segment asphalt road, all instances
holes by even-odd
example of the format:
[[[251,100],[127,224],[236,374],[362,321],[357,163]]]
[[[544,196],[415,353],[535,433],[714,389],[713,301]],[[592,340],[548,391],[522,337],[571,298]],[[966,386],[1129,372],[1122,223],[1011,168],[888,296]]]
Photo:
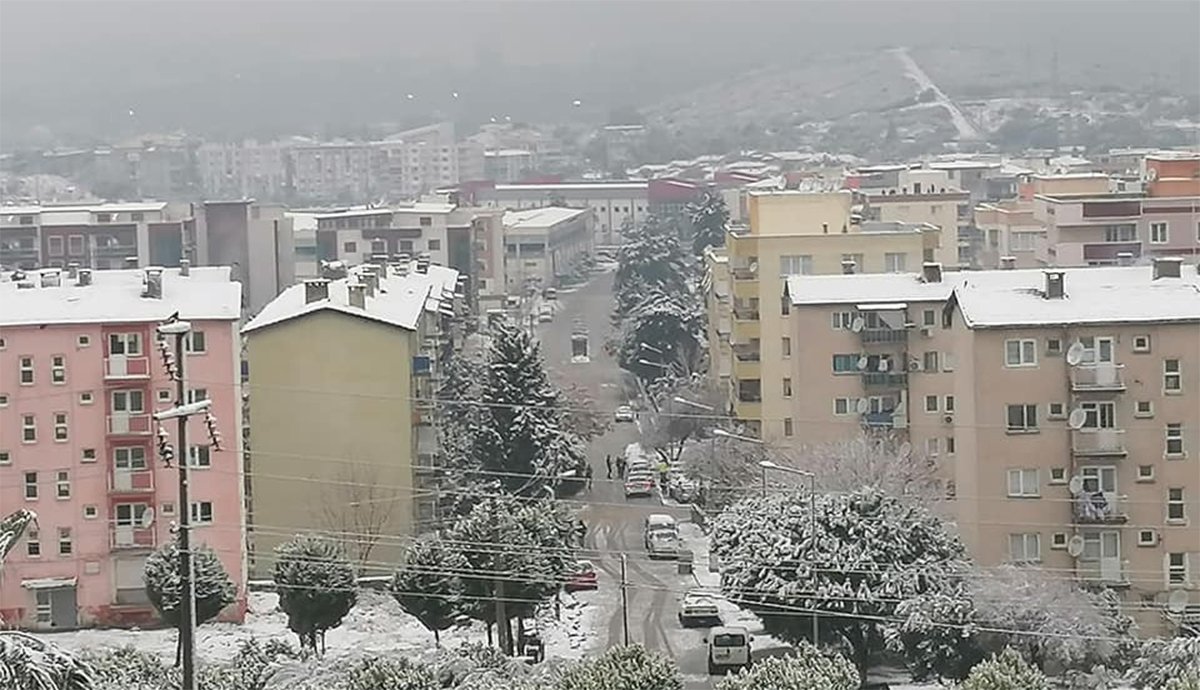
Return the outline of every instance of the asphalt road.
[[[637,425],[628,423],[614,423],[605,434],[593,440],[588,449],[594,473],[593,488],[578,498],[587,502],[581,515],[588,527],[588,556],[602,572],[601,587],[619,587],[622,553],[627,556],[627,601],[629,641],[669,655],[679,664],[688,690],[712,688],[705,662],[704,629],[683,629],[677,619],[679,594],[694,584],[690,576],[679,576],[675,561],[651,561],[645,552],[641,530],[645,515],[658,512],[676,513],[677,520],[687,516],[684,510],[664,508],[657,498],[625,498],[621,480],[606,478],[605,455],[622,455],[627,445],[637,440]],[[560,382],[572,382],[589,390],[598,408],[608,414],[622,403],[622,372],[602,348],[610,329],[610,315],[613,303],[611,292],[612,271],[595,275],[588,284],[568,292],[560,291],[553,323],[538,323],[537,332],[551,377]],[[577,319],[587,326],[590,338],[590,363],[576,364],[571,363],[571,335]],[[625,619],[619,606],[596,633],[610,647],[624,643]]]

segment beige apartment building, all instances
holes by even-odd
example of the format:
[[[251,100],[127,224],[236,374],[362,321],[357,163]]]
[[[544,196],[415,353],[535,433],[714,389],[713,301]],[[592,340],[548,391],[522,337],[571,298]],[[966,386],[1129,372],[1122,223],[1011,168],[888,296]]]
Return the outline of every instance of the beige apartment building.
[[[796,443],[820,442],[864,433],[885,433],[938,464],[954,499],[960,530],[975,559],[984,564],[1031,563],[1091,585],[1115,588],[1148,634],[1176,631],[1183,615],[1167,609],[1168,601],[1189,606],[1187,615],[1200,617],[1200,470],[1196,462],[1200,436],[1200,277],[1179,259],[1161,258],[1142,266],[948,272],[929,264],[921,274],[790,277],[787,282],[789,357],[759,362],[791,397],[782,422]]]
[[[443,321],[455,313],[457,271],[420,261],[385,265],[363,265],[338,280],[310,279],[288,289],[268,305],[243,330],[248,342],[250,431],[247,473],[250,477],[251,570],[262,578],[272,572],[274,548],[296,533],[315,531],[338,535],[363,572],[384,573],[392,571],[401,553],[398,538],[409,536],[435,518],[436,487],[433,475],[437,446],[431,415],[431,400],[445,346]]]
[[[763,376],[763,362],[780,362],[785,344],[784,281],[792,275],[838,274],[847,271],[870,273],[901,272],[920,265],[925,257],[936,256],[942,241],[942,232],[934,225],[891,222],[860,222],[852,212],[854,197],[851,191],[764,190],[746,194],[747,226],[734,226],[727,236],[724,251],[710,251],[707,258],[709,322],[716,338],[710,339],[710,369],[719,380],[726,371],[731,411],[749,432],[769,437],[783,437],[786,400],[778,378]]]
[[[991,203],[984,203],[977,206],[974,212],[975,224],[982,235],[983,245],[976,256],[979,267],[991,269],[1002,267],[1035,268],[1041,265],[1038,258],[1039,249],[1044,246],[1046,235],[1046,226],[1035,218],[1032,202],[1015,199]]]

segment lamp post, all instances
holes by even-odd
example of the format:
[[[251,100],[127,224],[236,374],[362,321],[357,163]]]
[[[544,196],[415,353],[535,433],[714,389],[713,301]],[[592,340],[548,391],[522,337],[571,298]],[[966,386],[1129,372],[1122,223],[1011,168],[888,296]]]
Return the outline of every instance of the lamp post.
[[[809,478],[810,486],[810,563],[815,555],[816,525],[816,511],[815,474],[811,472],[794,468],[779,465],[769,460],[764,460],[759,462],[762,472],[762,487],[764,499],[767,493],[767,471],[772,470],[793,474]],[[814,600],[812,604],[811,634],[814,646],[819,645],[819,621]]]

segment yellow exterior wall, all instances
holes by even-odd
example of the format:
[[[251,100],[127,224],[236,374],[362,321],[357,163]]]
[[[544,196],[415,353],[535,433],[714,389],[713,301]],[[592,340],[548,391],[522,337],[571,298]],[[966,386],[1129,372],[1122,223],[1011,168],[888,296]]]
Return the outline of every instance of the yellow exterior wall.
[[[826,225],[829,233],[841,233],[843,228],[848,226],[853,197],[849,190],[833,192],[796,192],[779,191],[751,193],[747,197],[750,233],[756,235],[800,234],[815,235],[825,234]]]
[[[250,374],[250,458],[253,573],[268,578],[274,563],[272,550],[295,533],[307,531],[379,531],[385,536],[369,554],[369,571],[389,572],[401,557],[395,537],[413,532],[414,449],[412,393],[412,360],[416,334],[400,328],[327,310],[250,332],[247,337]],[[355,501],[381,509],[373,514],[346,506]],[[359,546],[348,544],[351,559]]]

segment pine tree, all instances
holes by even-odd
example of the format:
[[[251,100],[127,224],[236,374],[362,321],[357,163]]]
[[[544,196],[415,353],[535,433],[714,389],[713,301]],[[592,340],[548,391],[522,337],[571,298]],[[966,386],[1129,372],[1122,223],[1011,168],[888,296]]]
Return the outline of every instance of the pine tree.
[[[693,253],[698,257],[703,257],[705,250],[709,247],[723,247],[728,226],[730,214],[723,198],[720,194],[706,193],[699,203],[690,205],[688,209],[691,221]]]
[[[688,299],[686,294],[665,292],[661,287],[652,287],[645,293],[635,309],[627,315],[622,327],[618,362],[621,367],[634,373],[646,382],[665,377],[685,377],[699,368],[703,353],[700,337],[704,317],[699,303]],[[643,360],[654,363],[644,365]]]
[[[289,628],[298,635],[301,648],[316,653],[324,652],[324,635],[326,630],[338,627],[357,600],[357,590],[354,570],[336,542],[315,536],[300,535],[276,548],[273,577],[279,596],[280,608],[287,614]]]
[[[163,621],[174,627],[178,627],[184,603],[179,565],[180,551],[178,541],[174,539],[148,556],[144,567],[143,580],[147,596]],[[192,579],[195,598],[195,624],[200,625],[216,617],[225,607],[234,602],[236,592],[233,584],[216,554],[207,545],[192,545]],[[176,666],[180,663],[180,650],[177,639]]]
[[[461,576],[466,573],[469,566],[465,557],[457,550],[437,536],[431,535],[420,539],[406,551],[404,562],[393,576],[391,584],[392,594],[403,610],[416,618],[434,635],[435,645],[440,646],[440,631],[450,628],[460,612],[463,587]]]
[[[1047,678],[1039,671],[1027,663],[1020,654],[1011,649],[1006,649],[1000,654],[977,665],[971,672],[962,686],[963,690],[1050,690],[1051,686]]]

